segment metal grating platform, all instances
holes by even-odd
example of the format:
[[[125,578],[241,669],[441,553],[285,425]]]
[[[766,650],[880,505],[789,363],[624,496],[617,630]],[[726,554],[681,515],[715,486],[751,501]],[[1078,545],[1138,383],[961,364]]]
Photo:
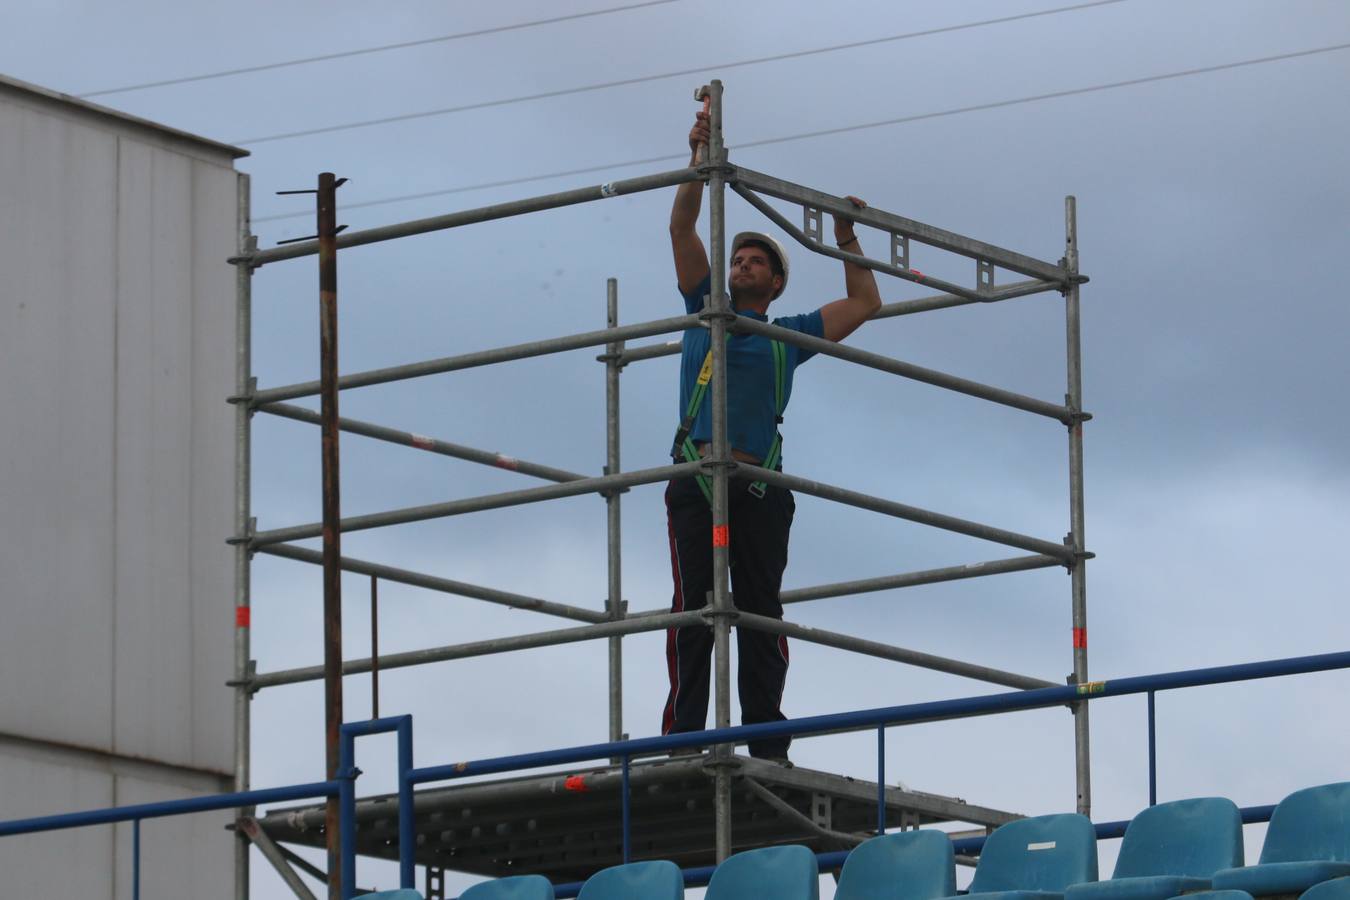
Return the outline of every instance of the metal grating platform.
[[[621,770],[615,766],[423,789],[415,795],[417,863],[491,877],[537,873],[557,882],[575,881],[622,861]],[[732,795],[734,850],[784,843],[802,843],[818,851],[845,849],[874,832],[877,820],[875,783],[844,776],[735,756]],[[685,868],[715,863],[712,769],[706,756],[636,762],[630,770],[632,859],[668,859]],[[962,800],[895,787],[886,790],[888,830],[952,821],[990,827],[1018,818],[1017,814],[969,804]],[[357,801],[358,854],[396,860],[397,796],[385,795]],[[271,811],[258,822],[270,837],[279,842],[321,847],[325,844],[323,805]]]

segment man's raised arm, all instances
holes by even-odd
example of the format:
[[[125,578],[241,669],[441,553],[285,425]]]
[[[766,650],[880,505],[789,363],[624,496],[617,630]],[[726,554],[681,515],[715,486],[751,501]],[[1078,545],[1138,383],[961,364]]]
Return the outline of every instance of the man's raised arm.
[[[871,270],[850,262],[844,262],[846,297],[821,307],[824,335],[827,340],[842,341],[879,310],[881,301],[874,274]],[[854,222],[846,217],[834,216],[835,243],[844,251],[856,254],[862,254],[854,229]],[[846,198],[857,208],[865,208],[867,203],[851,195]]]
[[[697,233],[697,227],[704,185],[700,180],[679,185],[677,189],[670,220],[670,233],[678,286],[684,294],[693,291],[709,273],[710,269],[705,248]],[[690,133],[691,167],[697,164],[699,144],[706,145],[710,135],[708,114],[700,111]]]

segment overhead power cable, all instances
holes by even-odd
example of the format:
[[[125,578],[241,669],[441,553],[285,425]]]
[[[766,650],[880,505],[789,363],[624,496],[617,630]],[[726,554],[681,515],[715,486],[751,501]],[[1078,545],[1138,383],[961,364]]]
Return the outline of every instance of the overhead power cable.
[[[233,140],[228,143],[242,146],[447,115],[463,112],[597,91],[714,71],[719,71],[817,55],[954,32],[1121,3],[1127,0],[1094,0],[1089,2],[1045,10],[893,35],[877,38],[723,63],[716,63],[702,66],[511,97],[321,127]]]
[[[681,0],[647,0],[642,2],[590,11],[421,39],[270,63],[99,90],[75,95],[82,99],[159,87],[210,80],[239,75],[347,58],[351,57],[507,32],[678,2]]]
[[[767,138],[737,144],[729,150],[741,150],[811,138],[902,124],[973,112],[989,110],[1205,74],[1350,49],[1350,42],[1324,47],[1095,85],[985,103],[883,120]],[[389,197],[342,205],[346,210],[524,183],[688,158],[687,152],[547,173]],[[311,211],[255,217],[253,222],[266,222],[313,215]]]

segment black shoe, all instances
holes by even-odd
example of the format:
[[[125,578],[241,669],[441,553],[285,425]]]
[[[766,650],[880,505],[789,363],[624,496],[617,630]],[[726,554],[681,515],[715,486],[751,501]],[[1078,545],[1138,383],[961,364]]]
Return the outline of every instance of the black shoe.
[[[790,760],[786,753],[779,755],[775,755],[760,757],[763,761],[777,764],[785,768],[793,768],[794,764]]]

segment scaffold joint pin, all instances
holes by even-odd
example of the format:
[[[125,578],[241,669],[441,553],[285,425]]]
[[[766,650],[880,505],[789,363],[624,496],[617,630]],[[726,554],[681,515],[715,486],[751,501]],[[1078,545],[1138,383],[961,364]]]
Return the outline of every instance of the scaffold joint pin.
[[[1066,394],[1065,399],[1066,413],[1060,417],[1060,421],[1067,427],[1071,429],[1093,419],[1093,415],[1080,409],[1073,409],[1071,405],[1072,400],[1070,396]]]
[[[698,164],[694,168],[699,175],[701,180],[706,181],[714,174],[721,174],[726,184],[730,185],[739,182],[739,171],[737,166],[725,162],[720,164],[708,162]]]
[[[233,265],[246,265],[250,273],[261,266],[255,261],[258,249],[258,239],[256,235],[249,235],[244,239],[242,252],[234,256],[227,258],[227,263]]]
[[[700,321],[706,325],[716,320],[721,320],[730,323],[734,322],[738,317],[737,313],[730,311],[723,312],[709,309],[703,311],[698,314]]]

